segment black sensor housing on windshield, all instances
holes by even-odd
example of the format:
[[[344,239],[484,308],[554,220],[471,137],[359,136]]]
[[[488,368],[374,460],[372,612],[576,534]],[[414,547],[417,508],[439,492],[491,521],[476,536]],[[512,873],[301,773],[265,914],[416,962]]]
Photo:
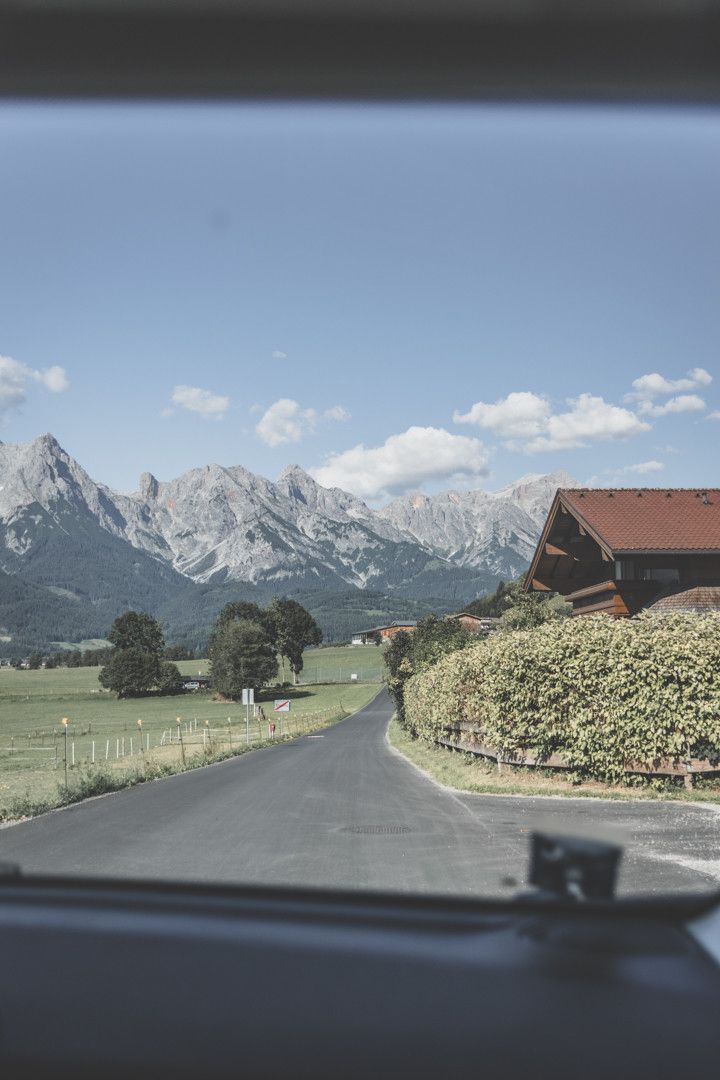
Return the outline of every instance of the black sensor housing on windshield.
[[[618,865],[623,850],[617,845],[581,838],[536,832],[531,837],[530,883],[543,893],[552,897],[581,901],[607,901],[614,899]]]

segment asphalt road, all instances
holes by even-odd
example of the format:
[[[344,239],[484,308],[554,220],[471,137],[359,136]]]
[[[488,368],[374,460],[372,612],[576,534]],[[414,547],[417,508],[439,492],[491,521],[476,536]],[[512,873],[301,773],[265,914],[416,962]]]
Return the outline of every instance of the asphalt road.
[[[388,746],[385,734],[392,707],[384,691],[362,711],[323,732],[205,768],[106,796],[0,830],[0,859],[18,862],[25,871],[267,884],[292,884],[430,892],[506,894],[511,887],[502,880],[510,875],[523,884],[529,832],[536,827],[619,840],[626,848],[619,891],[643,893],[720,888],[720,814],[711,807],[689,804],[462,795],[437,786]]]

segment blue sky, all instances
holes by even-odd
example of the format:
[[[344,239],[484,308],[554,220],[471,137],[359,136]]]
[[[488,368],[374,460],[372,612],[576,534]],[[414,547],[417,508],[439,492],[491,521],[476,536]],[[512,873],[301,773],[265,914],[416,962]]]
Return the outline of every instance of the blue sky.
[[[0,108],[0,439],[15,443],[50,430],[95,478],[129,491],[145,469],[165,480],[210,461],[241,465],[272,478],[291,461],[374,502],[405,490],[502,486],[524,473],[566,469],[583,483],[707,486],[718,482],[720,311],[720,114],[712,111],[476,107],[212,106],[24,106]]]

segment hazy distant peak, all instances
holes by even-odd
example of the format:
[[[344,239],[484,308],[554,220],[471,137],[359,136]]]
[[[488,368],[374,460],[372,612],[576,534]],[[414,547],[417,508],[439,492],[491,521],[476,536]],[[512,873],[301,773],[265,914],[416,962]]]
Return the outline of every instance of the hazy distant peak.
[[[155,476],[149,472],[143,472],[140,478],[139,485],[139,492],[141,496],[145,501],[149,501],[157,499],[159,490],[159,483]]]

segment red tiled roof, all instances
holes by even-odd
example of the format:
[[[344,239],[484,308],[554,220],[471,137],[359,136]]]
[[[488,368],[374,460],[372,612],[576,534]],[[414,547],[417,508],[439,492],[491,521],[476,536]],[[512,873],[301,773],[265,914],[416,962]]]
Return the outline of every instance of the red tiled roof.
[[[720,585],[699,585],[688,588],[676,588],[665,592],[648,606],[647,610],[655,614],[669,614],[675,612],[720,613]]]
[[[720,550],[720,489],[675,489],[634,488],[630,489],[559,489],[561,501],[591,528],[614,551]]]

